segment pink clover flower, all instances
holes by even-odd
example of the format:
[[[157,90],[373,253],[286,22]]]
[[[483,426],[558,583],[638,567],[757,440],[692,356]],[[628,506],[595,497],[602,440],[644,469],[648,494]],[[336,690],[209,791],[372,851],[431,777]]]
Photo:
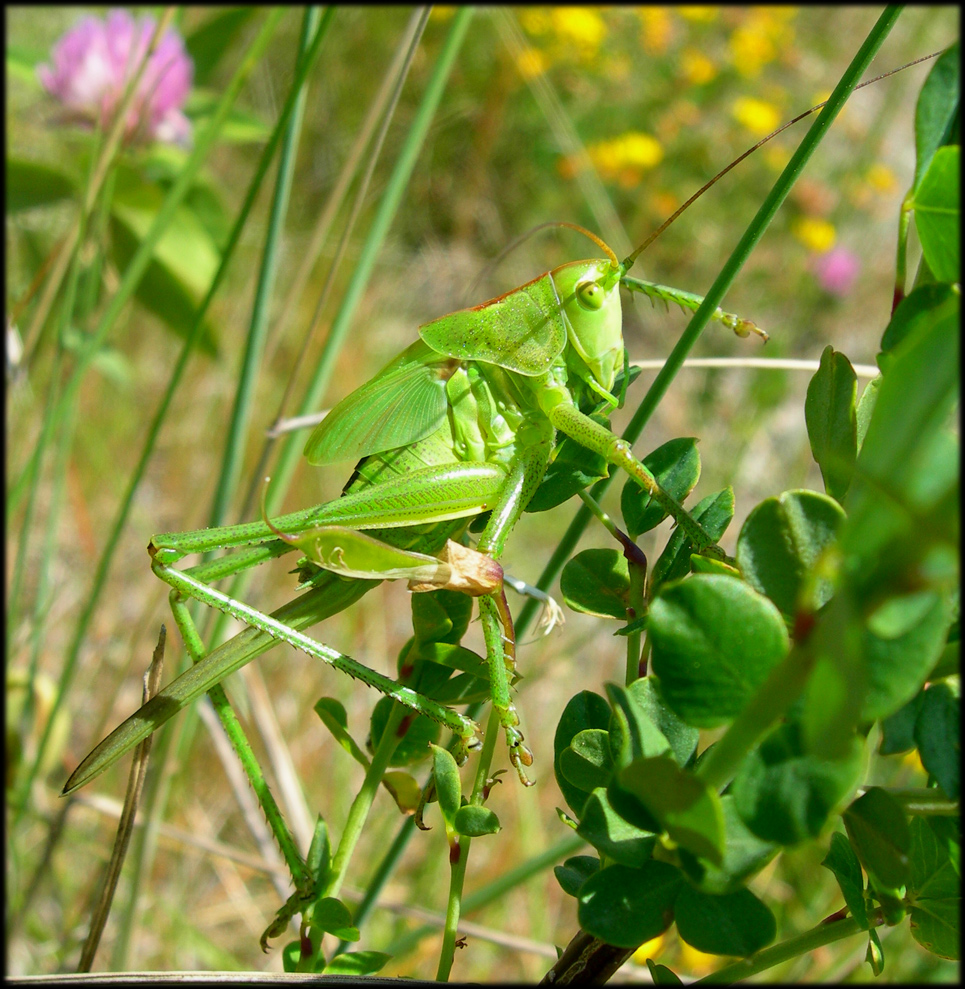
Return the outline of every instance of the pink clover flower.
[[[51,63],[38,66],[38,76],[45,89],[65,106],[74,119],[109,126],[130,79],[143,59],[155,29],[155,21],[148,16],[137,21],[124,9],[109,11],[106,21],[87,16],[58,40],[52,49]],[[185,51],[182,39],[174,30],[167,30],[154,51],[142,75],[126,122],[125,137],[128,141],[156,140],[184,145],[190,141],[191,123],[181,111],[192,85],[193,63]]]

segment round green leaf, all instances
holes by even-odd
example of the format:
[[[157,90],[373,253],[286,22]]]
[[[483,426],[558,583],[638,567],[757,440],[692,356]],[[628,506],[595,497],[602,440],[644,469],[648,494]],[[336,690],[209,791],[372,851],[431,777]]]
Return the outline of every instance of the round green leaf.
[[[674,530],[664,550],[658,558],[652,570],[651,584],[655,590],[672,581],[683,577],[690,572],[693,546],[685,531],[679,525]],[[715,541],[720,539],[733,517],[735,504],[733,489],[729,486],[704,498],[690,511],[692,516]]]
[[[765,904],[747,889],[719,896],[711,896],[686,885],[680,890],[674,909],[678,932],[684,941],[700,951],[709,954],[746,957],[760,950],[773,941],[776,934],[776,922],[773,914]]]
[[[646,457],[643,462],[656,479],[662,490],[681,504],[696,484],[700,474],[700,461],[696,438],[686,437],[671,440],[659,447]],[[649,493],[633,480],[629,478],[623,488],[621,496],[621,510],[628,533],[633,540],[639,535],[656,527],[667,515],[666,510],[652,499]]]
[[[785,657],[790,644],[784,622],[773,604],[738,578],[699,574],[664,588],[651,605],[650,632],[653,650],[653,670],[659,676],[661,694],[675,713],[687,723],[698,728],[712,728],[725,723],[737,715],[763,683],[771,669]]]
[[[952,682],[945,681],[932,685],[925,691],[921,711],[915,725],[914,735],[924,767],[935,779],[948,797],[956,800],[960,794],[961,737],[960,732],[960,702],[957,690],[953,689]]]
[[[915,211],[915,221],[925,259],[939,282],[954,282],[960,279],[960,208],[959,145],[947,145],[937,150],[915,193],[912,204]]]
[[[863,746],[858,739],[853,739],[848,757],[840,760],[821,759],[803,752],[800,726],[793,722],[776,727],[745,760],[731,787],[738,813],[751,832],[763,840],[785,845],[791,845],[817,836],[836,807],[843,803],[858,784],[864,764]]]
[[[679,766],[684,766],[689,762],[696,751],[699,740],[699,731],[682,721],[668,706],[659,689],[659,677],[651,676],[634,681],[629,687],[628,692],[634,703],[643,709],[669,743],[674,758]]]
[[[864,897],[864,882],[860,862],[848,838],[836,830],[831,836],[831,844],[827,855],[821,864],[834,874],[847,906],[856,922],[864,929],[869,929],[866,905]]]
[[[863,720],[872,721],[888,717],[916,696],[943,651],[952,619],[947,603],[939,593],[925,591],[888,599],[870,616],[863,637],[869,677],[868,690],[863,703],[861,716]]]
[[[501,828],[497,815],[491,810],[485,807],[470,804],[460,807],[454,818],[454,829],[461,835],[468,837],[480,837],[485,835],[497,833]]]
[[[453,828],[455,816],[461,805],[461,782],[457,765],[454,758],[447,749],[433,744],[431,748],[433,755],[433,767],[435,788],[438,802],[448,830]]]
[[[577,833],[596,849],[614,861],[630,866],[640,866],[650,858],[656,839],[654,833],[639,828],[625,820],[610,804],[606,790],[598,787],[587,799]]]
[[[578,917],[581,927],[590,934],[618,947],[634,948],[667,930],[673,920],[674,903],[682,885],[681,872],[669,864],[651,860],[638,869],[617,865],[609,866],[588,879],[580,891]]]
[[[360,976],[374,975],[393,957],[383,952],[366,950],[355,952],[345,952],[336,956],[325,967],[324,971],[327,976],[337,975]]]
[[[332,897],[325,897],[315,902],[312,907],[311,923],[312,927],[332,934],[344,940],[355,941],[359,940],[360,935],[358,930],[353,924],[351,914],[343,902],[339,899]]]
[[[936,59],[921,90],[916,108],[915,127],[916,149],[916,166],[914,183],[916,187],[925,173],[936,150],[940,147],[959,112],[960,90],[960,45],[956,42]]]
[[[638,679],[628,688],[612,683],[605,684],[613,713],[610,724],[608,741],[613,760],[616,765],[622,767],[637,758],[661,755],[670,752],[670,743],[656,725],[643,699],[645,695],[640,685],[646,682]]]
[[[720,799],[716,792],[691,772],[681,768],[667,755],[650,758],[637,759],[618,773],[619,785],[630,792],[643,804],[673,841],[683,848],[718,865],[722,864],[724,847],[724,822]]]
[[[582,730],[595,728],[608,729],[611,715],[609,706],[604,698],[591,691],[582,691],[569,700],[561,716],[554,738],[554,772],[557,783],[566,802],[577,815],[581,815],[587,799],[587,793],[570,782],[563,773],[561,767],[562,752],[569,747],[572,738]]]
[[[884,888],[896,889],[906,884],[909,873],[910,830],[904,811],[895,799],[880,787],[871,787],[844,812],[843,818],[852,846],[868,873]]]
[[[856,375],[850,362],[844,354],[836,352],[829,344],[822,353],[819,368],[809,383],[805,403],[805,419],[812,454],[821,471],[827,494],[841,502],[850,484],[857,452],[856,393]]]
[[[582,855],[569,858],[561,865],[554,867],[554,873],[563,891],[569,895],[575,897],[586,880],[600,870],[600,861],[598,857]]]
[[[723,860],[720,865],[714,865],[706,859],[699,859],[686,849],[680,849],[681,863],[692,883],[704,893],[719,895],[736,891],[773,859],[780,850],[780,846],[772,842],[764,841],[749,831],[737,812],[732,794],[725,794],[720,799],[723,816],[725,838]]]
[[[613,762],[610,755],[609,732],[601,729],[587,729],[577,734],[571,742],[570,746],[561,753],[560,768],[563,775],[569,782],[588,793],[597,787],[606,787],[612,773]]]
[[[942,827],[942,820],[916,816],[911,823],[911,876],[909,884],[909,898],[911,906],[910,926],[913,937],[925,948],[940,957],[956,960],[960,959],[960,919],[961,883],[957,861],[960,841],[943,841],[938,829]],[[955,849],[956,861],[950,856],[950,845]]]
[[[612,617],[625,620],[630,585],[627,561],[619,550],[607,548],[582,550],[566,564],[561,575],[560,587],[565,603],[575,610],[602,617]]]
[[[833,593],[829,581],[814,581],[811,599],[801,600],[809,586],[812,567],[823,550],[832,543],[845,516],[839,504],[832,498],[813,491],[799,490],[785,492],[778,497],[765,499],[750,513],[741,530],[736,549],[737,564],[748,583],[775,603],[785,618],[791,619],[800,605],[813,612],[825,604]]]

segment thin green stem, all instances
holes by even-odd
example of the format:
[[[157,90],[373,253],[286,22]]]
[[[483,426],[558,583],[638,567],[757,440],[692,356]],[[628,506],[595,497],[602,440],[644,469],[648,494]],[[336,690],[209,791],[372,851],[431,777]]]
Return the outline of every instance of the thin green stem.
[[[240,761],[284,857],[296,888],[303,889],[310,885],[312,878],[309,874],[281,812],[270,791],[260,766],[242,727],[229,702],[223,686],[219,683],[209,689],[208,694],[226,734]],[[172,595],[172,610],[186,648],[194,664],[205,658],[205,648],[192,619],[188,608],[183,600],[174,600]]]
[[[450,882],[445,925],[436,979],[441,982],[448,981],[455,953],[465,876],[472,839],[466,836],[457,836],[458,855],[450,851]],[[500,716],[494,705],[491,709],[482,749],[476,768],[476,774],[470,803],[476,806],[482,806],[486,785],[488,780],[497,737],[500,733]]]
[[[352,804],[336,851],[322,896],[337,897],[345,878],[350,860],[362,832],[366,819],[386,770],[401,739],[399,732],[404,720],[413,712],[397,702],[392,708],[360,790]]]
[[[852,916],[844,919],[821,925],[756,954],[751,958],[734,963],[696,981],[692,985],[717,984],[731,984],[748,978],[811,951],[855,934],[868,934]],[[883,919],[879,911],[868,919],[874,928],[882,925]]]
[[[907,814],[927,816],[958,816],[960,812],[960,800],[946,797],[937,789],[923,788],[894,789],[886,788],[887,792],[900,804]]]
[[[579,496],[584,504],[623,548],[627,559],[630,584],[628,596],[627,621],[632,621],[643,615],[645,607],[646,575],[646,559],[629,537],[618,528],[611,518],[591,495],[585,491],[579,491]],[[626,683],[627,687],[640,677],[640,646],[642,633],[638,631],[627,636]]]
[[[630,582],[628,608],[628,620],[632,621],[642,617],[646,609],[646,568],[635,561],[628,560],[628,567]],[[642,631],[631,632],[627,637],[626,678],[625,682],[628,687],[643,675],[641,659],[641,649]]]
[[[380,893],[396,868],[415,829],[415,819],[413,815],[408,815],[389,849],[379,863],[367,886],[362,900],[356,905],[353,918],[356,927],[361,928],[369,914],[375,906]],[[343,953],[351,947],[352,942],[341,940],[334,951],[333,957]]]
[[[462,914],[469,914],[503,898],[506,894],[567,856],[584,849],[586,845],[583,839],[571,833],[555,845],[465,897],[462,903]],[[386,948],[386,952],[397,958],[403,957],[426,937],[435,933],[438,928],[430,924],[425,924],[395,940]]]

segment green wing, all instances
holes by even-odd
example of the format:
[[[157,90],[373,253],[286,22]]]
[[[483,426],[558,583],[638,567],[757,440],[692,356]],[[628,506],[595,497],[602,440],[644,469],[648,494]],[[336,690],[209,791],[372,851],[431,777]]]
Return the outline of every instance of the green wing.
[[[505,295],[478,306],[449,314],[420,327],[420,336],[433,350],[459,360],[476,360],[497,365],[525,376],[535,376],[546,372],[562,351],[566,341],[566,332],[562,317],[560,302],[549,272]]]
[[[404,446],[424,438],[437,429],[445,418],[447,406],[444,371],[448,363],[419,341],[388,365],[371,380],[351,393],[335,406],[315,429],[305,446],[304,454],[312,465],[321,465],[352,460]]]

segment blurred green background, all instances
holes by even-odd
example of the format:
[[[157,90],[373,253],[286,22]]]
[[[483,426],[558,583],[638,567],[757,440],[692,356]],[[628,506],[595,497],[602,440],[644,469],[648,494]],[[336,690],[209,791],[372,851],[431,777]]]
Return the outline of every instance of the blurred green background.
[[[778,124],[827,96],[878,14],[870,8],[495,8],[477,12],[343,352],[325,404],[334,404],[415,338],[417,325],[453,309],[485,300],[563,261],[597,252],[572,231],[541,232],[489,272],[486,267],[509,243],[538,223],[565,219],[597,231],[620,255],[638,243],[712,174]],[[32,889],[7,944],[11,975],[71,970],[86,931],[89,900],[109,850],[126,769],[115,769],[81,796],[52,840],[62,781],[93,744],[134,708],[160,621],[170,622],[166,588],[151,575],[144,547],[153,532],[191,529],[206,523],[249,316],[270,196],[267,180],[231,270],[207,317],[216,352],[194,357],[142,484],[92,625],[46,771],[22,821],[8,832],[8,896],[15,905]],[[898,209],[914,170],[913,111],[927,63],[855,94],[724,303],[772,334],[766,349],[712,325],[695,355],[817,358],[828,342],[859,364],[872,364],[891,306]],[[349,207],[343,205],[301,296],[288,298],[317,220],[411,15],[411,8],[339,8],[311,80],[242,489],[289,380],[303,388],[453,16],[453,8],[433,9],[321,325],[298,358]],[[278,949],[264,959],[255,942],[281,900],[248,833],[209,735],[198,731],[185,763],[171,767],[171,800],[147,882],[135,892],[125,933],[109,922],[97,968],[281,970]],[[39,669],[54,685],[103,541],[180,344],[168,321],[139,302],[130,303],[82,386],[76,437],[66,468],[66,502],[47,554],[43,526],[51,478],[39,488],[38,520],[27,547],[25,600],[32,603],[42,563],[53,589]],[[673,436],[700,436],[704,471],[693,501],[730,482],[737,493],[737,516],[722,544],[730,551],[746,513],[763,497],[791,487],[821,487],[803,426],[808,371],[683,371],[637,449],[643,455]],[[473,846],[468,892],[568,834],[556,818],[551,743],[556,720],[570,694],[621,677],[621,642],[603,622],[572,614],[565,629],[521,647],[519,713],[536,758],[537,787],[525,791],[510,777],[493,798],[505,832]],[[247,686],[251,716],[270,740],[272,721],[286,745],[311,814],[321,811],[337,834],[358,783],[355,765],[336,747],[311,710],[322,693],[341,698],[358,739],[365,736],[374,693],[286,649],[253,666]],[[77,209],[67,200],[49,208],[8,211],[6,300],[8,315],[7,475],[16,480],[37,440],[54,352],[49,331],[16,360],[36,297],[30,285]],[[302,17],[292,10],[244,91],[231,129],[209,160],[190,201],[202,221],[195,283],[181,287],[197,303],[289,85]],[[644,254],[633,273],[700,294],[707,289],[808,124],[799,124],[728,175]],[[90,148],[90,135],[65,126],[32,71],[82,11],[68,8],[7,8],[7,156],[76,171]],[[484,926],[457,957],[454,978],[482,980],[537,980],[576,929],[575,906],[546,872],[469,920]],[[448,878],[442,828],[414,839],[385,897],[399,908],[375,911],[361,946],[380,949],[423,922],[413,904],[441,912]],[[778,915],[779,939],[807,929],[841,905],[817,845],[785,855],[753,882]],[[386,583],[315,635],[380,669],[389,670],[409,631],[405,587]],[[958,36],[957,7],[910,7],[876,62],[881,72],[948,45]],[[687,319],[638,299],[625,305],[625,336],[632,360],[665,357]],[[534,582],[573,509],[524,518],[503,562],[511,573]],[[844,941],[769,974],[783,981],[869,981],[863,942]],[[904,927],[883,931],[887,981],[957,980],[957,967],[926,954]],[[217,59],[201,66],[188,112],[196,122],[228,79],[265,13],[255,9]],[[350,882],[358,888],[399,823],[397,810],[380,797]],[[287,498],[286,511],[336,496],[345,477],[305,467]],[[827,291],[816,274],[821,257],[834,248],[851,252],[861,267],[846,293]],[[154,147],[130,155],[127,167],[163,187],[185,152]],[[258,575],[248,598],[266,611],[291,597],[293,579],[279,566]],[[670,936],[655,957],[685,975],[700,976],[718,965]],[[35,622],[28,607],[9,633],[8,690],[25,668]],[[433,934],[382,972],[431,977],[439,947]],[[220,8],[180,10],[176,24],[191,46]],[[921,766],[882,760],[880,780],[921,786]],[[18,548],[22,507],[8,514],[9,562]],[[117,287],[119,255],[103,270],[103,300]],[[665,526],[642,542],[648,555],[663,546]],[[607,545],[604,531],[590,529],[582,545]],[[54,687],[40,684],[40,718]],[[36,737],[15,740],[29,754]],[[654,372],[642,373],[637,401]]]

